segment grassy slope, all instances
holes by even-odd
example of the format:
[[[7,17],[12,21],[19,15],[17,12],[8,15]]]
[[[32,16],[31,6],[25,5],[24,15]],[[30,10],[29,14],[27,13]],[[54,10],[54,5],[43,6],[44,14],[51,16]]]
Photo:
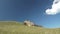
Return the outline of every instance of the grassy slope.
[[[60,29],[50,29],[38,27],[33,26],[29,27],[24,25],[20,23],[14,22],[0,22],[0,34],[60,34]]]

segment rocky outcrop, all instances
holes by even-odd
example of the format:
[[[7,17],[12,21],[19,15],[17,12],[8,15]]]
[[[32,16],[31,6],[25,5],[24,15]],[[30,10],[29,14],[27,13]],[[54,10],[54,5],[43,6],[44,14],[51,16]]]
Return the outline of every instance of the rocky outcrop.
[[[31,27],[30,26],[42,27],[44,26],[39,25],[41,26],[37,25],[29,20],[25,20],[24,23],[24,25]]]
[[[34,26],[35,24],[32,22],[28,20],[25,20],[24,23],[24,25],[30,26]]]

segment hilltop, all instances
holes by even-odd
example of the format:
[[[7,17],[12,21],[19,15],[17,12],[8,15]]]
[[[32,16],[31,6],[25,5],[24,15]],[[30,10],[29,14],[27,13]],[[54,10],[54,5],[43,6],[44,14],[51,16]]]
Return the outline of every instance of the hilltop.
[[[42,27],[30,26],[32,27],[25,26],[22,22],[18,22],[14,21],[15,22],[10,21],[12,22],[8,21],[3,21],[5,22],[1,21],[0,24],[0,34],[60,34],[60,28],[55,29],[51,29]]]

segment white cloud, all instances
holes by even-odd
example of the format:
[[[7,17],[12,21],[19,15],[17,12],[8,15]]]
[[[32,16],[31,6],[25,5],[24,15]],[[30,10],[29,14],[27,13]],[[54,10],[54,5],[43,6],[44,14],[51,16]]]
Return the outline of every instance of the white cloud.
[[[60,13],[60,0],[54,0],[52,6],[52,8],[50,9],[46,9],[45,13],[46,11],[46,14],[50,15],[54,15],[58,13]]]

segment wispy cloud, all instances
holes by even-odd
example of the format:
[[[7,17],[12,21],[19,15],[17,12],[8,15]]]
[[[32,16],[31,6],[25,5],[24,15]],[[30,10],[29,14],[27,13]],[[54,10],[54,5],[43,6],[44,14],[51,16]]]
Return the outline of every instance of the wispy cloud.
[[[57,15],[55,14],[60,13],[60,0],[54,0],[52,6],[52,8],[50,9],[46,9],[46,11],[45,11],[47,15]]]

